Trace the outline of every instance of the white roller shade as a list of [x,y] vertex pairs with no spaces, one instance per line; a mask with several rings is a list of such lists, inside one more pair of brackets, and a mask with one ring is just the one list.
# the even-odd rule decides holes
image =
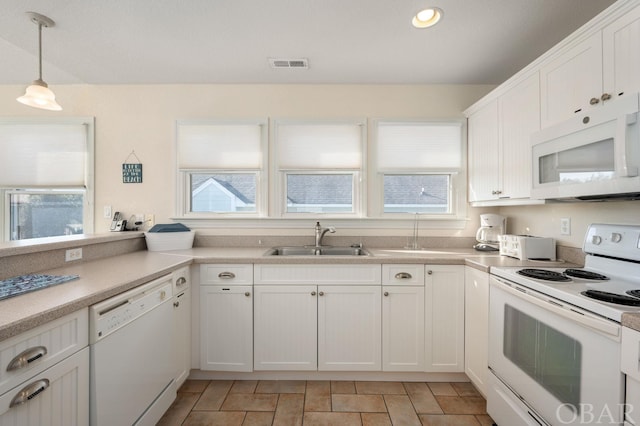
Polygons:
[[462,161],[462,152],[461,123],[401,123],[379,122],[377,128],[377,169],[382,170],[402,170],[439,169],[457,169],[461,167]]
[[0,124],[0,187],[81,187],[85,185],[85,166],[87,155],[87,133],[86,126],[81,124]]
[[179,124],[177,137],[178,151],[178,168],[183,169],[258,169],[262,167],[262,157],[261,142],[262,126],[258,124]]
[[362,161],[362,126],[358,124],[280,124],[277,128],[277,160],[279,169],[357,169],[361,167]]

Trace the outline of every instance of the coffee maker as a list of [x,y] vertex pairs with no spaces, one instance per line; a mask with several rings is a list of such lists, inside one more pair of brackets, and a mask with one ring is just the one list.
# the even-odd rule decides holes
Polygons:
[[473,248],[480,251],[499,251],[499,240],[498,236],[505,233],[506,229],[506,218],[503,216],[495,214],[482,214],[480,217],[480,225],[481,225],[476,234],[476,239],[478,243]]

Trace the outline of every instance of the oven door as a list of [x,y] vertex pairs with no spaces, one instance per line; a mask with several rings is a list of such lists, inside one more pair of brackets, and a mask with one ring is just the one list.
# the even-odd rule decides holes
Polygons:
[[[489,366],[492,372],[529,407],[550,424],[577,424],[592,423],[621,424],[623,416],[624,378],[620,369],[620,325],[496,277],[492,276],[490,290],[490,311]],[[496,422],[500,423],[501,414],[489,412]],[[488,401],[489,409],[493,402]]]

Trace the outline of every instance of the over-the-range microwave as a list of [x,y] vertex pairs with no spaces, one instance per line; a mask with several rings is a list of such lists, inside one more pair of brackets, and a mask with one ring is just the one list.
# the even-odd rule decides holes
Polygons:
[[532,135],[532,158],[533,182],[531,198],[538,199],[571,199],[575,200],[640,199],[640,116],[640,95],[635,93],[622,96],[588,112],[542,130]]

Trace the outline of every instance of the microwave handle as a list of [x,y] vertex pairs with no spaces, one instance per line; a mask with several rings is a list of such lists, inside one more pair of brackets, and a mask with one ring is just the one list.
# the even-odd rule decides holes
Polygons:
[[616,151],[615,159],[616,163],[616,170],[618,170],[618,176],[623,177],[633,177],[638,176],[638,165],[633,163],[633,160],[640,155],[637,151],[634,157],[632,149],[632,144],[636,144],[640,136],[639,132],[638,113],[626,114],[618,120],[618,128],[616,133],[614,150]]

